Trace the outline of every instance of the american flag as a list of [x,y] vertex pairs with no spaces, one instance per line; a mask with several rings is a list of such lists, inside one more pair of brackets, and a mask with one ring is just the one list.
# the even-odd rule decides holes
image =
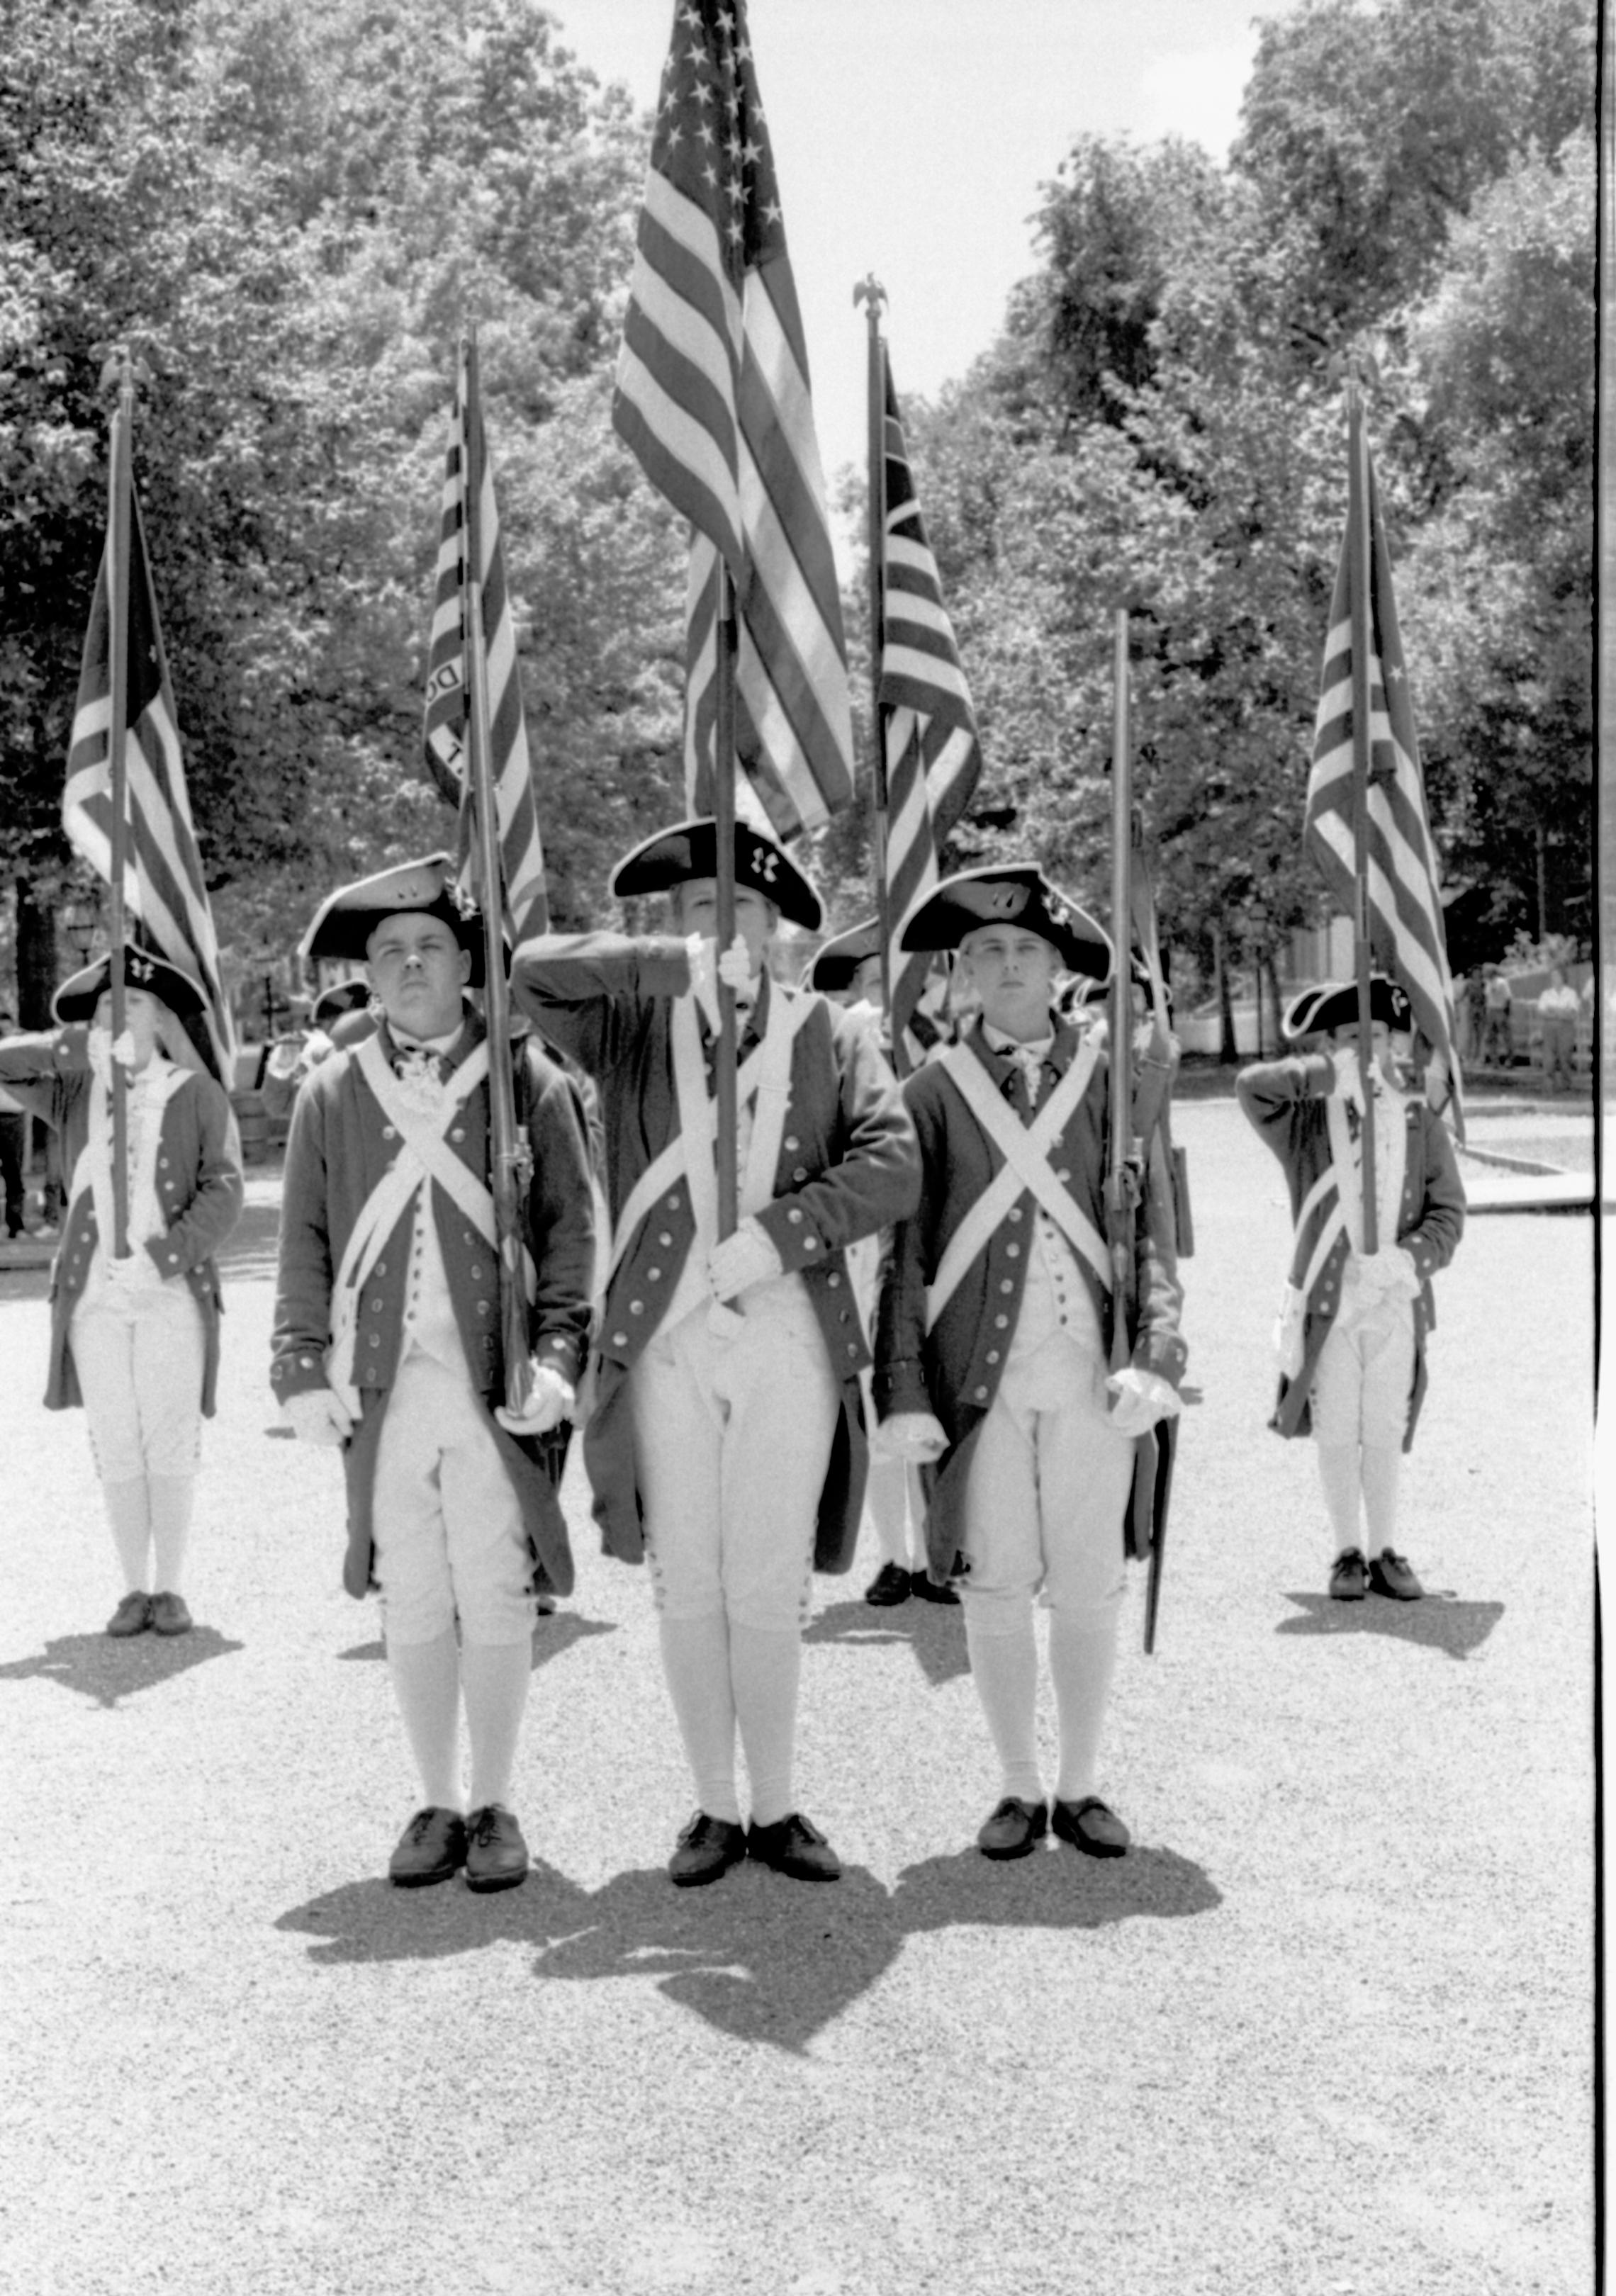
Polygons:
[[461,791],[458,849],[461,887],[467,896],[484,906],[473,808],[467,771],[470,707],[467,672],[468,499],[478,504],[484,654],[488,697],[489,773],[496,797],[504,923],[513,942],[546,931],[548,915],[545,865],[529,753],[515,641],[491,465],[487,451],[472,342],[461,340],[444,480],[435,601],[426,685],[424,738],[431,757],[458,783]]
[[[235,1036],[221,977],[217,939],[187,794],[176,708],[162,644],[137,495],[130,486],[124,752],[127,799],[123,899],[127,916],[137,922],[139,941],[193,980],[203,996],[208,1046],[216,1077],[228,1087],[234,1081]],[[108,884],[113,880],[110,534],[100,568],[86,636],[62,803],[62,825],[72,846]]]
[[945,841],[964,812],[981,771],[982,761],[972,707],[917,500],[892,381],[885,356],[883,563],[881,570],[882,644],[878,698],[883,712],[888,794],[886,854],[893,1044],[902,1042],[924,986],[931,958],[899,951],[897,936],[905,916],[937,883]]
[[[1370,753],[1367,800],[1367,904],[1370,942],[1377,964],[1404,985],[1417,1028],[1432,1049],[1434,1103],[1440,1106],[1444,1086],[1451,1094],[1453,1119],[1460,1121],[1459,1075],[1455,1046],[1455,1013],[1433,844],[1429,829],[1409,684],[1398,630],[1389,553],[1367,446],[1355,420],[1353,447],[1367,520]],[[1305,833],[1333,898],[1350,915],[1356,906],[1355,786],[1352,694],[1352,554],[1349,533],[1342,546],[1333,597],[1305,816]]]
[[816,828],[852,799],[852,734],[841,614],[813,418],[805,344],[742,0],[681,0],[664,70],[617,378],[613,424],[660,491],[689,520],[693,531],[687,618],[686,786],[694,808],[710,810],[718,570],[726,562],[734,578],[737,606],[736,753],[778,832]]

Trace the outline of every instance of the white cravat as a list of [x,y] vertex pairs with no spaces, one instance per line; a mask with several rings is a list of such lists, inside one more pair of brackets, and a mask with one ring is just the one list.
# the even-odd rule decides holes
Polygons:
[[983,1030],[985,1039],[992,1050],[1012,1060],[1022,1073],[1026,1082],[1029,1106],[1036,1110],[1042,1088],[1044,1062],[1054,1044],[1054,1032],[1029,1042],[1021,1042],[1010,1037],[1002,1030],[984,1022]]

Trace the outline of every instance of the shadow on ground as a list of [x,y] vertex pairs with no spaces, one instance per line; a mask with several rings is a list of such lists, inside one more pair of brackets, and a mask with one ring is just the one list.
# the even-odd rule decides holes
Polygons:
[[867,1604],[860,1599],[833,1604],[820,1613],[802,1634],[805,1644],[834,1643],[862,1646],[908,1644],[921,1669],[932,1686],[939,1686],[970,1671],[961,1610],[912,1597],[908,1602],[885,1609]]
[[331,1966],[442,1957],[506,1940],[534,1949],[533,1976],[554,1982],[651,1978],[665,1996],[727,2036],[799,2054],[894,1964],[906,1937],[958,1925],[1092,1931],[1128,1918],[1179,1918],[1213,1910],[1222,1898],[1201,1867],[1169,1850],[1144,1849],[1103,1865],[1053,1845],[1012,1866],[989,1864],[972,1849],[907,1867],[890,1894],[865,1868],[849,1867],[833,1886],[800,1884],[746,1865],[701,1890],[672,1890],[661,1867],[621,1873],[592,1895],[542,1863],[518,1891],[474,1897],[458,1882],[429,1890],[402,1893],[380,1878],[349,1883],[283,1915],[277,1929],[313,1939],[309,1959]]
[[201,1625],[185,1636],[163,1636],[150,1633],[117,1640],[97,1632],[54,1638],[37,1655],[0,1665],[0,1680],[52,1679],[105,1709],[116,1708],[123,1699],[175,1678],[201,1663],[242,1650],[243,1644]]
[[[541,1620],[535,1627],[532,1638],[532,1669],[536,1671],[578,1643],[619,1630],[616,1623],[590,1618],[570,1611],[561,1611]],[[383,1661],[386,1656],[385,1643],[378,1637],[337,1653],[340,1661]]]
[[279,1218],[278,1205],[248,1202],[228,1240],[217,1255],[222,1277],[249,1280],[273,1277],[276,1270]]
[[1405,1603],[1371,1595],[1361,1603],[1340,1603],[1324,1593],[1287,1593],[1286,1599],[1296,1605],[1302,1615],[1284,1620],[1275,1631],[1286,1636],[1369,1635],[1442,1651],[1462,1662],[1486,1640],[1505,1607],[1497,1601],[1464,1601],[1448,1594],[1428,1592],[1423,1600]]

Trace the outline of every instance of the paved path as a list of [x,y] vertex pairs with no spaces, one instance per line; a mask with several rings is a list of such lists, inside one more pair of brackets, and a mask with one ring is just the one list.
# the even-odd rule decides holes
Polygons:
[[11,1854],[0,1886],[6,1980],[0,2003],[0,2290],[67,2296],[637,2292],[784,2295],[1509,2296],[1586,2290],[1591,2274],[1590,1221],[1501,1217],[1478,1221],[1440,1287],[1431,1400],[1407,1476],[1407,1545],[1435,1595],[1423,1606],[1330,1606],[1312,1456],[1267,1433],[1267,1342],[1286,1242],[1279,1173],[1227,1102],[1183,1109],[1201,1250],[1186,1268],[1193,1381],[1158,1656],[1139,1656],[1136,1582],[1104,1769],[1140,1846],[1116,1867],[1057,1850],[993,1868],[969,1847],[996,1788],[954,1614],[919,1605],[875,1614],[857,1600],[870,1562],[819,1588],[806,1668],[800,1792],[849,1865],[841,1886],[816,1890],[744,1869],[707,1892],[674,1893],[660,1869],[689,1796],[669,1728],[644,1578],[600,1559],[576,1489],[577,1597],[540,1631],[519,1801],[540,1863],[520,1893],[390,1892],[380,1873],[414,1793],[370,1611],[340,1594],[336,1463],[283,1439],[264,1383],[275,1210],[262,1178],[230,1264],[222,1411],[209,1431],[190,1639],[111,1645],[97,1633],[116,1589],[80,1418],[41,1412],[44,1277],[0,1276],[8,1500],[0,1558],[0,1729]]

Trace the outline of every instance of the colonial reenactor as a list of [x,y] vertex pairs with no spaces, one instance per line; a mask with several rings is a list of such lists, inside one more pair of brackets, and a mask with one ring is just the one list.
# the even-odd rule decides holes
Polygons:
[[[368,1038],[332,1054],[306,1080],[294,1111],[285,1167],[272,1381],[298,1436],[342,1449],[349,1524],[343,1583],[353,1595],[379,1591],[390,1668],[423,1797],[390,1858],[390,1879],[406,1888],[442,1882],[463,1866],[469,1888],[489,1891],[517,1885],[528,1871],[528,1850],[509,1796],[528,1686],[537,1599],[572,1585],[571,1558],[554,1487],[554,1431],[570,1417],[588,1325],[593,1230],[588,1170],[572,1092],[554,1063],[525,1042],[512,1055],[519,1128],[532,1159],[524,1206],[532,1391],[523,1412],[507,1410],[489,1156],[489,1042],[463,991],[482,980],[482,925],[454,900],[448,857],[438,854],[347,886],[321,907],[304,945],[308,957],[363,958],[384,1018]],[[463,1702],[470,1756],[469,1808],[462,1791],[458,1715]]]
[[1235,1080],[1241,1107],[1284,1168],[1295,1234],[1290,1274],[1276,1336],[1281,1377],[1272,1425],[1284,1437],[1314,1436],[1334,1552],[1328,1591],[1338,1600],[1362,1600],[1369,1589],[1398,1600],[1418,1600],[1423,1588],[1397,1544],[1396,1527],[1401,1455],[1410,1447],[1426,1386],[1425,1340],[1435,1321],[1431,1277],[1450,1261],[1463,1232],[1465,1196],[1447,1130],[1422,1096],[1401,1089],[1394,1063],[1410,1052],[1411,1010],[1402,989],[1379,975],[1371,987],[1376,1251],[1365,1253],[1363,1151],[1365,1114],[1358,1045],[1357,985],[1328,981],[1294,999],[1283,1021],[1288,1038],[1323,1037],[1329,1048],[1247,1067]]
[[[52,1000],[56,1029],[0,1042],[0,1080],[25,1111],[43,1118],[61,1140],[68,1203],[53,1270],[46,1408],[82,1406],[126,1591],[108,1623],[109,1635],[185,1634],[193,1623],[181,1588],[193,1507],[201,1419],[216,1410],[221,1285],[214,1256],[237,1222],[245,1198],[239,1142],[226,1093],[206,1070],[184,1023],[203,1016],[201,995],[185,972],[141,948],[124,948],[125,1032],[112,1039],[110,956],[70,976]],[[112,1062],[126,1072],[127,1257],[114,1253]]]
[[[1027,1855],[1052,1824],[1037,1759],[1035,1601],[1049,1611],[1048,1660],[1060,1724],[1053,1831],[1092,1857],[1123,1855],[1128,1829],[1096,1791],[1098,1747],[1115,1661],[1136,1439],[1176,1409],[1185,1359],[1167,1176],[1158,1143],[1144,1174],[1132,1300],[1119,1307],[1104,1236],[1108,1073],[1104,1053],[1055,1012],[1056,984],[1064,970],[1104,979],[1112,961],[1107,935],[1027,863],[971,870],[946,880],[906,921],[899,944],[908,949],[950,949],[980,1011],[963,1040],[904,1085],[923,1160],[920,1210],[899,1227],[881,1308],[874,1386],[883,1441],[902,1456],[926,1462],[930,1572],[959,1585],[972,1674],[1001,1769],[1001,1798],[977,1836],[984,1855],[1002,1859]],[[1124,1315],[1131,1362],[1108,1373],[1113,1320]]]
[[[526,942],[513,959],[513,990],[540,1027],[598,1080],[612,1236],[584,1450],[608,1553],[650,1564],[669,1691],[693,1775],[698,1808],[679,1836],[669,1874],[682,1887],[711,1882],[746,1854],[799,1880],[835,1880],[841,1868],[824,1834],[796,1809],[792,1779],[800,1649],[813,1567],[841,1571],[851,1562],[865,1467],[857,1375],[870,1358],[849,1276],[847,1248],[912,1209],[916,1182],[914,1138],[893,1078],[870,1033],[819,996],[775,983],[765,962],[781,917],[816,929],[818,895],[773,838],[735,826],[735,940],[717,954],[716,828],[697,819],[653,835],[618,865],[611,889],[620,898],[670,893],[675,932],[662,937],[550,936]],[[712,1078],[718,976],[736,990],[739,1021],[738,1230],[719,1242]],[[750,1776],[751,1824],[743,1830],[734,1775],[737,1729]]]
[[[957,1597],[947,1585],[934,1585],[927,1570],[924,1543],[924,1507],[916,1472],[906,1459],[877,1450],[870,1456],[864,1505],[882,1557],[877,1571],[864,1591],[864,1602],[874,1607],[897,1607],[915,1595],[957,1607]],[[824,943],[809,969],[808,986],[842,1003],[845,1010],[874,1031],[890,1057],[879,919],[872,916]],[[888,1235],[865,1237],[849,1251],[852,1282],[866,1332],[874,1333],[880,1270]],[[867,1422],[875,1423],[871,1372],[860,1374]]]

